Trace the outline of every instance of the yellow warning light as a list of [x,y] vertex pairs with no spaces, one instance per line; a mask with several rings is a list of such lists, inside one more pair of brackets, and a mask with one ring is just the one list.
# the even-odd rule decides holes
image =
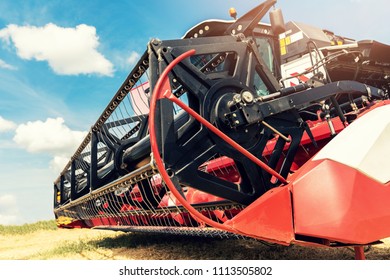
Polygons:
[[230,16],[236,20],[237,14],[237,12],[235,8],[233,7],[229,9],[229,12]]

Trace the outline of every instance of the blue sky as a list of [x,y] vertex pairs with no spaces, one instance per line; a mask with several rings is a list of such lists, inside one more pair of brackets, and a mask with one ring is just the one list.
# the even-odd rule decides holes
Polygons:
[[[215,0],[181,1],[177,0],[155,1],[123,1],[77,1],[1,0],[0,6],[0,224],[17,224],[52,219],[52,183],[57,177],[61,168],[82,140],[85,133],[95,121],[112,97],[151,38],[170,39],[180,38],[190,27],[201,21],[212,18],[229,19],[228,9],[233,6],[237,9],[239,16],[261,2],[253,0]],[[390,32],[386,22],[390,3],[386,0],[331,0],[325,1],[293,0],[280,0],[276,6],[282,8],[286,21],[295,20],[333,31],[337,34],[357,39],[371,39],[390,44]]]

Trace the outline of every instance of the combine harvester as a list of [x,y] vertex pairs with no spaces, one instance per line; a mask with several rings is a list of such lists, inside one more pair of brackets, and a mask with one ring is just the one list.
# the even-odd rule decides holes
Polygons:
[[[336,35],[331,32],[295,22],[284,23],[280,9],[271,9],[276,0],[268,0],[234,21],[204,21],[188,31],[182,39],[161,41],[156,39],[151,40],[140,60],[123,83],[54,184],[54,211],[59,227],[82,227],[123,231],[164,233],[221,237],[243,236],[274,243],[333,247],[354,246],[356,258],[365,258],[363,247],[390,236],[390,104],[389,96],[390,76],[390,47],[375,41],[357,41]],[[259,22],[269,12],[271,25]]]

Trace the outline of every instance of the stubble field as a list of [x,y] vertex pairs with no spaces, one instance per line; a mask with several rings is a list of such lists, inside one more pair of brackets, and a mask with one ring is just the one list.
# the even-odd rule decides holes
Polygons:
[[[184,260],[247,260],[349,260],[354,259],[354,252],[349,248],[310,248],[298,246],[285,246],[265,244],[255,240],[233,239],[217,239],[201,237],[179,236],[136,233],[126,233],[100,230],[80,229],[57,229],[53,220],[22,226],[0,226],[0,260],[44,260],[48,259],[65,260],[113,260],[117,259],[126,260],[160,260],[164,259],[173,260],[179,259]],[[383,244],[373,246],[369,248],[366,254],[367,259],[376,260],[390,260],[390,240],[384,240]]]

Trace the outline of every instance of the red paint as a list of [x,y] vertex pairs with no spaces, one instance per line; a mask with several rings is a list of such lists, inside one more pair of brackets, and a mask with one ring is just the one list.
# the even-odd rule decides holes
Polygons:
[[366,244],[390,236],[390,204],[387,200],[390,196],[390,183],[382,184],[352,168],[330,160],[310,161],[300,170],[299,175],[291,179],[291,187],[293,196],[294,214],[295,234],[316,237],[351,244]]
[[292,211],[291,197],[289,189],[286,187],[278,187],[267,192],[243,210],[236,216],[232,219],[226,222],[225,224],[230,226],[242,234],[264,240],[282,244],[290,244],[294,239],[294,233]]

